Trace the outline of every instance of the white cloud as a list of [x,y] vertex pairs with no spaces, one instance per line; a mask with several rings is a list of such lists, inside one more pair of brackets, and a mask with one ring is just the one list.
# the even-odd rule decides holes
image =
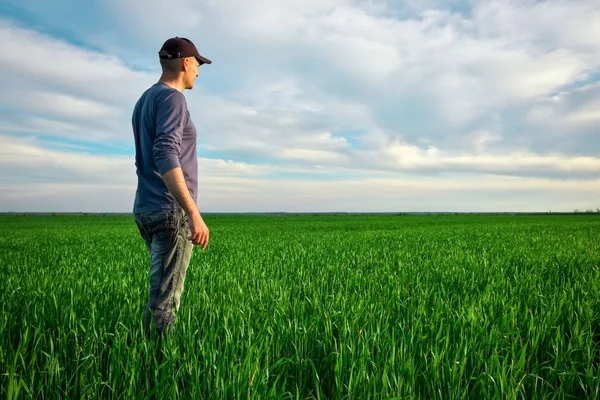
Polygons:
[[[400,7],[417,13],[397,13],[392,2],[337,0],[281,1],[265,0],[253,2],[252,7],[244,7],[236,0],[213,2],[178,0],[168,7],[177,11],[168,14],[160,2],[142,3],[138,0],[129,0],[116,3],[120,11],[136,10],[143,6],[147,13],[146,19],[127,22],[158,39],[172,34],[172,23],[182,20],[181,30],[187,35],[222,51],[221,67],[218,60],[214,68],[232,68],[228,63],[244,63],[243,72],[249,76],[261,76],[265,85],[282,74],[279,69],[305,63],[311,73],[305,74],[301,86],[313,86],[318,82],[345,80],[363,95],[354,95],[372,106],[373,100],[385,96],[394,102],[402,93],[417,92],[426,95],[448,123],[460,125],[518,102],[526,102],[556,90],[576,79],[584,78],[600,64],[600,46],[595,38],[600,25],[600,9],[594,0],[575,2],[555,0],[541,2],[514,0],[477,1],[468,3],[453,1],[410,2]],[[443,9],[448,6],[471,9],[465,15]],[[337,86],[327,86],[327,90],[340,91]],[[285,74],[298,73],[297,68]]]
[[[409,173],[380,171],[376,174],[348,175],[342,179],[333,180],[331,175],[344,170],[316,168],[317,172],[306,168],[251,164],[229,160],[201,158],[199,162],[199,205],[203,211],[429,211],[435,210],[448,211],[544,211],[548,209],[569,211],[575,208],[591,208],[600,193],[600,181],[596,179],[574,179],[564,180],[547,178],[519,177],[472,173],[464,174],[444,174],[436,176],[414,176]],[[0,208],[4,211],[85,211],[128,212],[131,208],[136,180],[132,157],[124,157],[87,155],[76,151],[60,151],[43,149],[34,138],[20,139],[4,136],[0,138],[5,145],[0,151],[0,168],[14,172],[0,179],[4,195],[0,197]],[[303,173],[304,178],[290,178],[287,174]],[[485,200],[492,193],[500,202]],[[481,199],[481,203],[475,206],[472,199]]]
[[13,114],[4,117],[0,117],[0,133],[23,134],[21,133],[31,134],[32,132],[56,138],[67,139],[71,139],[85,141],[100,142],[108,139],[121,131],[121,128],[114,131],[107,130],[90,123],[81,122],[68,122],[62,121],[52,118],[50,119],[36,116]]
[[[48,149],[36,138],[31,136],[19,138],[0,134],[0,141],[4,144],[0,149],[0,169],[15,171],[11,175],[7,175],[3,179],[17,182],[37,177],[42,181],[51,182],[97,184],[132,184],[136,182],[134,156],[123,156],[95,155],[85,151],[68,147],[62,150]],[[200,174],[217,177],[222,176],[255,176],[278,170],[278,168],[269,165],[251,164],[230,160],[200,157],[198,164]]]
[[478,22],[478,29],[488,37],[503,37],[513,43],[536,43],[540,45],[540,51],[555,48],[572,48],[576,51],[598,60],[597,51],[600,45],[595,38],[600,36],[600,26],[597,22],[600,15],[600,5],[595,1],[578,1],[552,0],[539,1],[523,0],[496,0],[492,1],[479,1],[474,11],[475,16],[474,20]]
[[427,169],[476,171],[483,172],[487,171],[522,174],[527,175],[533,173],[563,172],[596,173],[600,172],[600,158],[579,156],[571,157],[561,154],[542,155],[528,152],[518,152],[503,154],[450,154],[433,147],[422,149],[416,146],[398,142],[388,147],[387,151],[396,159],[399,167],[403,169],[414,170]]
[[11,136],[0,134],[0,139],[4,145],[0,148],[0,167],[5,171],[12,171],[10,175],[3,176],[2,180],[17,183],[21,181],[29,181],[33,180],[44,183],[65,183],[80,182],[86,184],[91,184],[95,182],[104,182],[114,184],[124,184],[131,183],[135,177],[134,162],[132,158],[112,156],[98,156],[81,152],[64,151],[47,149],[36,144],[34,138],[19,139]]
[[[237,177],[201,177],[199,207],[202,212],[274,212],[278,211],[299,212],[392,212],[415,211],[486,212],[519,212],[571,211],[576,208],[581,209],[597,208],[597,200],[600,193],[600,180],[562,181],[526,178],[507,178],[481,175],[470,179],[445,177],[426,180],[413,178],[403,179],[354,179],[334,182],[328,181],[279,179],[275,180]],[[69,183],[36,183],[6,184],[0,182],[0,190],[8,195],[0,196],[0,210],[17,212],[28,211],[87,212],[130,212],[135,188],[129,185]]]
[[12,105],[20,107],[26,108],[31,112],[38,112],[42,114],[47,114],[87,120],[88,118],[101,119],[108,118],[120,115],[121,110],[112,106],[95,101],[77,97],[71,95],[58,93],[38,91],[37,92],[27,93],[26,96],[11,96]]
[[308,160],[317,161],[330,158],[341,159],[349,147],[347,139],[334,133],[359,126],[368,126],[370,118],[365,107],[328,96],[318,92],[309,90],[303,91],[294,83],[289,81],[276,81],[262,88],[249,86],[244,92],[252,93],[252,99],[240,94],[239,100],[230,100],[215,96],[201,96],[198,102],[196,98],[189,100],[192,117],[203,130],[200,141],[200,146],[210,150],[263,157],[264,159],[293,161],[298,160]]
[[[261,1],[248,8],[239,7],[238,1],[226,0],[204,6],[204,12],[216,21],[219,28],[238,35],[260,51],[261,45],[280,50],[283,56],[290,56],[284,49],[290,47],[299,50],[297,58],[301,59],[303,54],[324,60],[339,72],[347,71],[359,86],[380,86],[384,81],[387,89],[403,90],[407,88],[424,91],[430,95],[449,122],[458,123],[466,122],[496,107],[510,105],[512,101],[531,99],[561,87],[600,65],[597,42],[590,39],[600,23],[600,11],[592,2],[568,3],[557,1],[549,2],[487,1],[474,4],[471,18],[445,11],[429,10],[416,18],[399,20],[349,1],[307,2],[304,7],[297,7],[294,2]],[[569,23],[555,18],[560,15],[568,15]],[[555,21],[551,31],[545,17]],[[231,19],[239,20],[238,24],[230,24]],[[578,34],[570,33],[576,25]]]
[[118,142],[123,146],[132,143],[130,117],[135,100],[152,80],[148,74],[131,70],[115,57],[80,48],[5,20],[0,20],[0,40],[4,45],[0,58],[0,84],[4,89],[4,95],[0,100],[0,124],[3,132],[20,132],[33,133],[87,142]]
[[541,126],[547,129],[554,130],[559,129],[563,132],[570,133],[583,128],[591,128],[595,130],[600,122],[600,83],[592,83],[579,88],[568,90],[540,99],[531,109],[528,113],[528,120],[533,124]]
[[20,78],[85,96],[95,100],[127,104],[134,100],[134,96],[146,87],[153,77],[145,73],[133,71],[128,68],[119,60],[112,56],[95,52],[77,47],[32,30],[22,28],[5,20],[0,22],[0,40],[3,44],[3,49],[0,53],[0,67],[5,75],[11,79]]
[[269,165],[252,164],[230,160],[201,157],[198,160],[198,164],[199,174],[203,176],[221,177],[224,176],[262,176],[276,169]]
[[336,164],[341,161],[345,161],[349,158],[342,154],[332,151],[298,148],[292,148],[290,149],[282,149],[280,155],[278,156],[284,159],[301,160],[312,162],[332,164]]

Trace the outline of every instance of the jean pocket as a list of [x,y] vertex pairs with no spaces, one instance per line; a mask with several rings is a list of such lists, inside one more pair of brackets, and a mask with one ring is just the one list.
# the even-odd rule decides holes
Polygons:
[[188,214],[185,212],[183,210],[180,216],[180,227],[187,228],[189,225],[189,221]]
[[152,225],[150,226],[160,225],[173,226],[175,218],[175,210],[159,210],[157,211],[147,212],[140,215],[140,219],[142,220],[145,225]]
[[156,249],[159,253],[163,253],[168,252],[176,246],[178,238],[178,230],[174,226],[170,225],[157,225],[153,233],[153,242],[155,243]]

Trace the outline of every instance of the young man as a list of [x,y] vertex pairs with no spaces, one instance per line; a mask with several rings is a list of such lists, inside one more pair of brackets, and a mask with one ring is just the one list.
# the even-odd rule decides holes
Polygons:
[[159,52],[162,74],[160,79],[143,93],[133,109],[132,122],[136,153],[135,162],[138,181],[133,209],[135,221],[149,251],[151,260],[149,294],[143,321],[146,334],[150,334],[150,323],[153,314],[155,329],[159,335],[172,328],[179,305],[187,269],[191,257],[193,245],[200,245],[205,249],[209,239],[209,231],[197,208],[197,169],[196,130],[189,113],[183,90],[194,88],[194,82],[198,74],[198,67],[204,64],[211,64],[210,60],[200,55],[194,44],[186,38],[175,37],[166,40]]

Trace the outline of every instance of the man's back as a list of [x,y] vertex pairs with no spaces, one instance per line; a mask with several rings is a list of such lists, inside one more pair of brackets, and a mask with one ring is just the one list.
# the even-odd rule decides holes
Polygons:
[[197,175],[196,130],[189,113],[186,100],[183,94],[177,90],[163,83],[158,82],[144,92],[136,104],[133,112],[132,119],[136,153],[135,162],[138,181],[133,212],[137,213],[163,209],[173,209],[179,207],[177,202],[162,180],[161,175],[175,167],[181,166],[187,186],[195,202],[197,198]]

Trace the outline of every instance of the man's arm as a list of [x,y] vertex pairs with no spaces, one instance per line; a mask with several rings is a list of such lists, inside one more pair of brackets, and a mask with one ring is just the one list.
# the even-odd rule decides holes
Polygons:
[[162,174],[162,178],[169,191],[175,198],[181,207],[189,214],[199,213],[199,212],[186,184],[181,167],[176,167]]
[[209,238],[209,231],[201,216],[193,199],[190,194],[185,181],[181,167],[176,167],[162,174],[163,180],[169,191],[175,198],[182,208],[187,212],[190,229],[190,235],[188,238],[194,245],[202,245],[202,251],[206,248]]
[[179,92],[174,91],[158,104],[156,135],[152,151],[155,164],[168,190],[188,215],[188,220],[191,234],[188,238],[195,244],[202,244],[204,249],[208,241],[208,230],[187,187],[179,160],[183,129],[187,113],[187,107],[185,99]]

